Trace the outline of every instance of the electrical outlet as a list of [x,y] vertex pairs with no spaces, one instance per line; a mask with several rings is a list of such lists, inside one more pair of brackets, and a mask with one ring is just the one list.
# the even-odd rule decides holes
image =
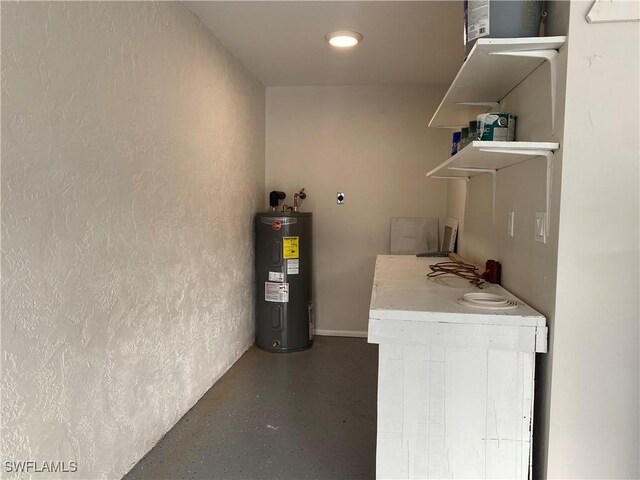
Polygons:
[[546,216],[547,216],[546,212],[535,212],[535,242],[546,243],[546,234],[547,236],[546,227]]
[[345,196],[344,192],[337,192],[337,197],[336,195],[337,203],[338,204],[344,204]]
[[514,221],[515,213],[514,211],[510,211],[508,215],[508,223],[507,232],[509,237],[514,237]]

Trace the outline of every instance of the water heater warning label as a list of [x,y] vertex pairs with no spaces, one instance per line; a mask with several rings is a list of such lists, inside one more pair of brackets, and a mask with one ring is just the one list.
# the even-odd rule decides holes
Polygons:
[[265,301],[270,302],[274,302],[285,303],[289,301],[289,283],[281,283],[265,282]]
[[287,261],[287,274],[292,275],[299,274],[299,260],[297,259],[290,259],[288,260]]
[[284,282],[284,273],[282,272],[271,272],[270,270],[269,275],[269,281],[272,282]]
[[295,259],[299,258],[299,236],[292,236],[290,237],[283,237],[283,259]]

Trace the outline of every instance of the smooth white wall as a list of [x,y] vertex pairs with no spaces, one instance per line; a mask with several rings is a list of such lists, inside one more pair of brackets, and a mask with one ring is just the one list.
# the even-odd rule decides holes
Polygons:
[[[554,337],[558,230],[560,202],[560,186],[563,158],[562,138],[564,127],[564,95],[567,49],[563,47],[558,58],[558,79],[555,127],[553,133],[551,128],[550,69],[545,63],[504,99],[502,109],[517,115],[517,141],[556,141],[562,146],[554,155],[550,189],[550,229],[546,245],[534,240],[535,213],[546,211],[546,160],[542,156],[496,172],[496,193],[495,224],[492,205],[492,174],[484,174],[472,177],[468,185],[466,207],[462,208],[465,195],[463,181],[449,181],[451,194],[448,208],[453,216],[464,214],[464,226],[459,239],[460,253],[482,265],[488,259],[500,260],[502,267],[502,285],[545,315],[549,329],[549,353],[536,355],[536,391],[534,424],[534,470],[536,478],[543,478],[546,464],[548,416],[550,393],[551,364],[554,352]],[[507,235],[507,221],[510,210],[514,212],[514,237]]]
[[[376,255],[389,253],[390,217],[439,217],[442,226],[446,211],[447,186],[445,181],[424,178],[426,173],[445,159],[449,148],[449,131],[425,128],[445,89],[422,87],[363,87],[292,87],[267,89],[266,191],[283,190],[289,195],[285,202],[291,205],[293,193],[305,186],[308,196],[301,209],[314,213],[314,274],[317,329],[366,333],[371,289]],[[345,205],[336,205],[336,194],[340,191],[346,194]]]
[[640,478],[639,404],[640,378],[639,298],[640,106],[640,26],[639,22],[588,24],[585,17],[591,6],[591,2],[571,2],[569,34],[563,163],[558,258],[555,335],[550,408],[548,478]]
[[2,462],[28,460],[77,462],[79,471],[68,478],[117,478],[123,475],[198,399],[253,342],[252,217],[264,200],[264,88],[181,3],[2,2]]

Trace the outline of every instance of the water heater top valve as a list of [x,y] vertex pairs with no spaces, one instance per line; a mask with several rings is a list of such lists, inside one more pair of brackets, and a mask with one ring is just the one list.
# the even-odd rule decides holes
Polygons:
[[280,201],[285,199],[286,198],[286,194],[285,192],[277,191],[271,191],[269,195],[269,204],[271,208],[271,211],[275,212],[277,208]]
[[294,194],[294,203],[293,210],[294,212],[298,212],[299,206],[299,199],[302,200],[306,199],[305,187],[304,189],[303,187],[300,191]]

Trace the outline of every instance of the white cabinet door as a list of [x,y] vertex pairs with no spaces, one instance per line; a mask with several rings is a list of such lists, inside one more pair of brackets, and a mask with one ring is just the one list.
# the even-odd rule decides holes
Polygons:
[[379,356],[377,477],[383,479],[427,479],[446,478],[527,479],[529,474],[532,428],[534,353],[476,348],[458,348],[380,344]]

